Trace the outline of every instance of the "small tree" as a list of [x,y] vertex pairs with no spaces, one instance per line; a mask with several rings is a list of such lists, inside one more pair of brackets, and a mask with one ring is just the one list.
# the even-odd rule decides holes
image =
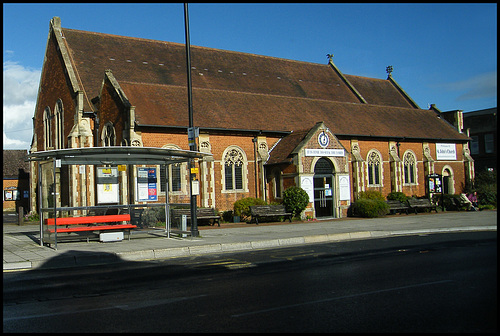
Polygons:
[[302,211],[306,208],[309,202],[309,197],[306,191],[299,187],[293,186],[286,189],[283,193],[283,204],[288,212],[292,212],[293,217],[299,216]]

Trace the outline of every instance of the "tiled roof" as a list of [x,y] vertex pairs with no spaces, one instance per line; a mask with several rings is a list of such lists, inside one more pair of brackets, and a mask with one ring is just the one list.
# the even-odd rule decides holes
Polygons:
[[[207,128],[242,129],[272,131],[288,131],[309,129],[319,121],[323,121],[334,134],[360,136],[453,139],[467,139],[464,135],[457,132],[451,125],[440,119],[433,111],[376,105],[344,103],[324,100],[300,98],[193,88],[193,120],[195,126]],[[183,126],[188,125],[187,88],[178,86],[123,82],[121,86],[127,97],[136,107],[136,119],[139,125],[156,125]]]
[[17,178],[19,175],[19,169],[24,170],[25,173],[29,173],[30,167],[29,162],[26,162],[25,159],[28,154],[27,150],[3,150],[3,178]]
[[414,106],[402,95],[398,91],[390,81],[386,80],[371,78],[349,75],[344,75],[348,80],[358,91],[361,94],[368,104],[380,105],[411,108]]
[[[389,81],[345,75],[348,80],[369,103],[362,103],[332,66],[191,46],[194,119],[195,126],[211,128],[286,131],[309,129],[318,121],[323,121],[334,134],[343,135],[395,137],[435,139],[467,139],[450,125],[439,119],[433,111],[416,109],[405,98]],[[181,44],[65,29],[61,29],[79,78],[83,85],[89,100],[98,95],[106,68],[110,69],[135,109],[136,120],[139,125],[188,126],[187,107],[185,47]]]
[[270,165],[273,164],[285,163],[289,163],[291,159],[291,154],[306,136],[310,130],[299,130],[292,133],[281,139],[280,140],[275,147],[271,150],[269,159],[267,160],[266,164]]
[[[199,88],[247,92],[287,96],[333,100],[348,102],[359,102],[358,98],[346,87],[341,78],[329,65],[324,65],[201,47],[191,46],[192,85]],[[154,84],[186,85],[186,69],[185,46],[181,44],[66,29],[62,30],[72,58],[76,64],[78,73],[90,98],[98,95],[105,69],[111,69],[118,80]]]

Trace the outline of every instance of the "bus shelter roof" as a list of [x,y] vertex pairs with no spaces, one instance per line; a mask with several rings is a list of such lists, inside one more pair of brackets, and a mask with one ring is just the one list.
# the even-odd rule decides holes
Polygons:
[[194,158],[203,158],[208,156],[212,156],[212,154],[186,150],[161,148],[147,147],[117,146],[112,146],[108,147],[89,147],[52,150],[36,152],[28,154],[27,161],[39,161],[60,160],[61,165],[85,165],[118,164],[128,165],[157,164],[170,164],[184,162]]

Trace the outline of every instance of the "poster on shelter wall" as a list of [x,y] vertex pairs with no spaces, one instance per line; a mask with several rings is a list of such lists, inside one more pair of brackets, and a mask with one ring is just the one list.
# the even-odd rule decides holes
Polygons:
[[157,201],[157,188],[156,167],[137,167],[137,180],[136,187],[137,197],[137,201]]
[[118,176],[118,172],[116,167],[98,167],[96,180],[97,184],[97,203],[100,204],[119,203],[119,191]]

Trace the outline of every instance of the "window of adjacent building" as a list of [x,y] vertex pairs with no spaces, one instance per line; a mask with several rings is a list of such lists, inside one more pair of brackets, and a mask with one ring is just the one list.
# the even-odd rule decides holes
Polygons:
[[491,133],[489,133],[484,135],[485,147],[485,153],[493,153],[494,151],[494,135]]
[[479,154],[479,139],[477,135],[475,136],[471,136],[470,149],[471,154]]
[[371,186],[380,185],[381,183],[381,161],[382,163],[381,157],[379,153],[375,151],[371,151],[368,155],[367,161],[368,171],[368,185]]
[[280,198],[282,197],[281,184],[281,171],[279,170],[275,170],[274,173],[275,196],[275,198]]
[[45,148],[46,150],[52,147],[53,147],[52,140],[52,130],[51,125],[52,115],[49,107],[45,107],[47,108],[44,111],[43,121],[44,129],[44,142]]
[[116,139],[115,134],[115,130],[112,123],[108,122],[104,126],[102,133],[102,146],[114,146],[115,144]]
[[[177,192],[181,191],[182,184],[181,177],[181,163],[167,165],[169,177],[169,192]],[[164,182],[167,177],[166,175],[167,171],[165,168],[165,165],[160,165],[160,179],[163,183],[160,183],[160,191],[165,193],[165,186]]]
[[410,152],[406,152],[404,156],[403,162],[404,168],[404,183],[407,184],[415,184],[416,182],[416,160],[414,154]]
[[225,186],[225,190],[239,190],[243,189],[243,173],[244,157],[242,152],[238,149],[232,148],[225,154],[224,159],[224,168]]

